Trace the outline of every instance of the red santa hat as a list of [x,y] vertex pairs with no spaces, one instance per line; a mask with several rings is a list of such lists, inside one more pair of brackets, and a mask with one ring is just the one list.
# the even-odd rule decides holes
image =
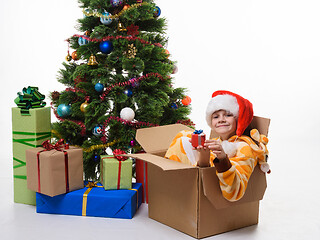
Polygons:
[[225,110],[231,112],[237,119],[237,127],[236,134],[240,137],[251,122],[253,118],[253,110],[252,103],[248,100],[244,98],[237,94],[233,93],[229,91],[220,90],[212,93],[212,99],[209,101],[206,112],[206,118],[208,125],[212,128],[211,122],[212,114],[219,110]]

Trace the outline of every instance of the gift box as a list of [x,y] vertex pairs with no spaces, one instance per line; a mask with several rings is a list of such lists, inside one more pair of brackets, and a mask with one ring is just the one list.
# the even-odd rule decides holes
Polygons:
[[134,215],[141,204],[142,192],[142,185],[139,183],[133,183],[133,188],[128,190],[104,190],[103,186],[99,183],[91,184],[87,185],[85,182],[86,187],[82,189],[57,196],[51,197],[38,193],[37,194],[37,199],[36,209],[37,213],[59,214],[68,215],[88,216],[101,217],[116,218],[131,219]]
[[19,203],[34,205],[36,204],[36,197],[35,192],[31,191],[27,188],[26,161],[25,152],[27,149],[32,148],[39,147],[44,140],[50,139],[51,133],[51,121],[50,108],[46,107],[34,109],[29,109],[29,115],[23,115],[20,108],[14,107],[16,108],[12,108],[12,120],[13,158],[13,162],[14,202]]
[[136,182],[141,183],[142,185],[142,202],[147,203],[148,203],[148,163],[144,161],[137,159],[136,160]]
[[100,176],[100,180],[105,190],[124,189],[131,189],[132,187],[132,159],[122,159],[118,160],[117,158],[112,155],[103,155],[101,156],[100,165],[100,170],[101,174]]
[[50,196],[56,196],[71,191],[83,188],[83,152],[81,148],[71,147],[67,149],[61,147],[59,142],[53,146],[49,143],[43,144],[44,147],[35,148],[26,150],[27,180],[27,185],[30,190]]
[[203,130],[197,130],[193,132],[191,136],[191,142],[192,146],[196,148],[197,147],[201,145],[204,146],[204,141],[205,143],[206,136],[203,132]]

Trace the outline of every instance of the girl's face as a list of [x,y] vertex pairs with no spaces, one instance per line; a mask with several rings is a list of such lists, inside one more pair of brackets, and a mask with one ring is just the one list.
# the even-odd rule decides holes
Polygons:
[[224,110],[218,110],[212,114],[212,124],[213,130],[223,139],[221,140],[226,140],[232,136],[235,135],[237,126],[237,122],[235,116],[231,113]]

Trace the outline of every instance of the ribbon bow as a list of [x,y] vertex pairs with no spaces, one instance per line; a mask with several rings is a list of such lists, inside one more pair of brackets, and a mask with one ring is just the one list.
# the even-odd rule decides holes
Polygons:
[[126,154],[126,152],[120,149],[115,149],[113,152],[114,157],[119,161],[123,161],[127,160],[128,157],[120,156],[122,154]]
[[194,134],[199,134],[203,133],[203,130],[196,130],[195,129]]
[[21,110],[20,111],[22,115],[30,115],[29,109],[32,108],[40,108],[45,106],[47,104],[46,103],[42,101],[45,99],[45,95],[41,94],[38,90],[38,87],[33,87],[29,86],[28,88],[23,88],[22,93],[20,92],[16,93],[18,94],[18,96],[14,101]]
[[[90,181],[90,183],[89,181],[85,187],[89,188],[98,187],[99,187],[97,184],[97,182],[94,182]],[[100,185],[100,187],[101,187],[101,186]]]
[[[51,144],[49,140],[44,141],[42,144],[43,147],[48,151],[55,149],[59,151],[61,151],[61,149],[63,146],[64,140],[62,139],[60,139],[55,145]],[[68,145],[66,143],[65,148],[68,149]]]

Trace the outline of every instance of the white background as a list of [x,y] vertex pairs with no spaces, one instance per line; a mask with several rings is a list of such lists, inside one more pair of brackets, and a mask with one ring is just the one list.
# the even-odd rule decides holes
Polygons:
[[[221,89],[233,91],[249,99],[253,104],[256,115],[271,118],[269,137],[270,164],[273,172],[268,176],[268,188],[261,204],[260,225],[212,237],[214,239],[225,239],[231,237],[235,239],[318,239],[320,233],[319,182],[319,173],[320,161],[318,152],[320,144],[319,136],[320,130],[319,72],[320,60],[320,2],[316,0],[205,0],[201,1],[181,0],[157,0],[157,4],[162,10],[162,16],[167,18],[169,43],[167,47],[171,54],[171,59],[178,61],[179,70],[175,77],[176,86],[188,88],[192,103],[191,119],[201,128],[208,132],[204,118],[205,107],[213,91]],[[60,216],[36,214],[33,206],[13,204],[12,187],[12,167],[11,110],[17,92],[28,86],[38,86],[41,93],[48,95],[53,90],[62,90],[66,87],[56,81],[57,73],[67,53],[67,44],[64,40],[77,32],[75,28],[76,20],[83,16],[76,0],[34,0],[30,1],[16,0],[12,1],[0,0],[0,77],[2,85],[0,97],[1,109],[0,125],[1,129],[0,178],[1,182],[0,201],[0,228],[3,239],[58,239],[64,237],[82,239],[102,237],[142,239],[192,239],[188,236],[147,218],[147,205],[142,206],[133,220],[105,219]]]

